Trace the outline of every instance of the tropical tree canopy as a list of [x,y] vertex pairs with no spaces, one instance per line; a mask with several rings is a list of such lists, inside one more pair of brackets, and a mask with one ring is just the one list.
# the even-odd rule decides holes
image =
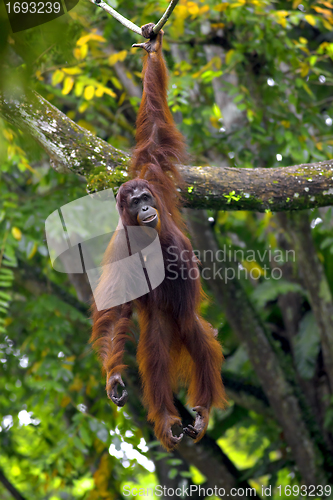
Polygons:
[[[193,498],[222,497],[233,489],[235,498],[254,496],[275,498],[332,497],[333,479],[333,255],[332,210],[333,200],[333,100],[330,88],[333,84],[333,3],[327,0],[319,2],[248,0],[214,1],[179,1],[164,28],[164,53],[170,73],[168,101],[176,123],[185,137],[189,154],[188,165],[179,166],[185,179],[183,213],[199,260],[205,293],[201,314],[217,329],[225,357],[222,373],[230,404],[224,411],[214,409],[205,439],[195,445],[186,437],[174,453],[166,453],[156,440],[142,404],[134,344],[127,345],[125,379],[130,401],[120,410],[107,399],[101,366],[89,343],[91,291],[85,275],[60,273],[52,269],[45,237],[45,221],[52,212],[74,200],[105,188],[117,189],[126,179],[135,132],[135,120],[141,97],[142,53],[131,45],[143,40],[97,5],[83,0],[62,16],[39,26],[12,32],[4,3],[0,7],[0,370],[0,495],[2,499],[112,500],[145,496],[166,498],[190,491]],[[109,0],[109,5],[138,26],[159,21],[169,2]],[[183,421],[190,422],[193,416],[182,388],[175,398]],[[138,327],[132,332],[137,341]]]

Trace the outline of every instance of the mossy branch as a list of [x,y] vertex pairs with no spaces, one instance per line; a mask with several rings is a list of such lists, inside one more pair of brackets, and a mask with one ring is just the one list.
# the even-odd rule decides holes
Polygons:
[[[207,166],[178,166],[186,183],[182,193],[186,206],[193,208],[204,208],[225,210],[274,211],[298,210],[333,205],[333,159],[323,162],[268,169],[256,168],[251,169]],[[127,170],[130,160],[130,154],[117,149],[82,127],[76,124],[36,92],[30,91],[24,95],[20,94],[8,96],[0,95],[0,116],[17,128],[31,135],[51,158],[53,167],[59,171],[70,171],[86,177],[89,191],[119,186],[128,179]]]

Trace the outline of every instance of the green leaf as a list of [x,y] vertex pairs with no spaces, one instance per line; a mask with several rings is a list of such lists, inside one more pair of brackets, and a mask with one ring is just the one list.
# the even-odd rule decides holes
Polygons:
[[170,469],[168,473],[168,477],[171,479],[173,479],[177,476],[178,472],[178,469],[174,468]]
[[320,350],[320,339],[318,327],[312,311],[308,311],[300,323],[299,332],[293,342],[294,346],[295,362],[297,369],[302,378],[307,379],[313,378],[316,368],[317,357]]
[[12,281],[0,281],[0,287],[5,287],[3,288],[10,287],[12,285]]
[[85,447],[82,442],[78,437],[79,436],[74,436],[73,441],[74,444],[77,449],[83,453],[86,454],[88,453],[88,451]]
[[166,463],[173,466],[182,465],[183,463],[184,462],[180,459],[176,459],[172,458],[172,459],[166,461]]
[[278,280],[271,279],[267,281],[259,284],[256,288],[252,294],[252,298],[260,308],[264,307],[266,303],[277,299],[281,295],[291,292],[296,292],[304,295],[305,293],[304,289],[299,284],[285,281],[284,279]]
[[192,473],[189,471],[181,471],[180,474],[181,477],[188,478],[192,478]]
[[[158,461],[169,456],[169,453],[163,452],[156,452],[158,453],[154,454],[154,460],[157,461]],[[160,444],[159,442],[158,444]]]
[[240,94],[239,94],[232,100],[236,103],[237,103],[241,101],[244,97],[244,95]]
[[85,426],[81,425],[79,429],[79,434],[82,440],[86,445],[90,446],[92,445],[92,441],[91,436]]
[[10,269],[5,268],[1,268],[0,271],[0,276],[2,275],[6,275],[12,277],[13,277],[13,271]]
[[106,443],[108,441],[109,437],[109,433],[105,427],[101,427],[97,432],[96,434],[99,439],[103,442]]

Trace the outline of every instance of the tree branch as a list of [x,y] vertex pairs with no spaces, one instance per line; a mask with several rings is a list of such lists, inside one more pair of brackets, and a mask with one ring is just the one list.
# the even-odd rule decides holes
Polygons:
[[[117,20],[127,28],[140,35],[143,36],[141,28],[130,21],[119,13],[109,5],[103,1],[99,0],[89,0],[90,2],[106,11],[109,14]],[[156,24],[153,29],[153,31],[156,35],[166,23],[177,4],[179,0],[172,0],[160,20]]]
[[141,28],[130,21],[119,13],[106,3],[100,0],[89,0],[90,2],[106,11],[109,14],[117,20],[127,28],[138,34],[142,36]]
[[171,1],[168,7],[163,15],[156,25],[154,26],[153,31],[156,35],[159,32],[166,23],[177,4],[179,0],[171,0]]
[[[268,209],[272,211],[285,211],[333,205],[333,159],[324,162],[269,169],[255,168],[254,169],[206,166],[178,166],[187,186],[182,192],[185,206],[193,208],[204,208],[230,210],[245,210],[263,212]],[[128,179],[127,171],[130,161],[130,155],[114,147],[76,124],[36,92],[29,91],[24,95],[20,94],[8,96],[0,95],[0,115],[12,125],[26,132],[36,140],[53,161],[53,167],[59,171],[70,171],[87,177],[89,191],[96,191],[110,187],[119,186]]]

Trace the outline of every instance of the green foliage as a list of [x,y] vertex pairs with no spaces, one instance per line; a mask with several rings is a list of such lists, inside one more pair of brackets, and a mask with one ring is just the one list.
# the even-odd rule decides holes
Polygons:
[[287,282],[282,279],[278,280],[271,279],[271,280],[261,283],[257,286],[253,292],[252,297],[258,306],[258,307],[263,308],[268,302],[277,300],[279,296],[292,292],[304,294],[305,292],[301,285],[297,283]]
[[[161,470],[171,483],[203,484],[207,477],[196,467],[160,449],[151,432],[140,399],[139,389],[134,389],[130,404],[120,411],[108,403],[98,362],[88,343],[91,325],[87,308],[78,301],[74,287],[68,276],[55,272],[50,265],[43,226],[48,214],[68,202],[86,194],[86,184],[74,176],[53,171],[42,150],[21,131],[1,121],[0,134],[0,353],[1,371],[0,418],[0,467],[7,477],[26,498],[43,499],[119,500],[125,485],[148,488],[159,484]],[[221,2],[181,0],[165,28],[165,54],[170,71],[169,102],[179,128],[185,134],[194,165],[225,164],[230,166],[267,168],[333,159],[332,120],[333,4],[257,0]],[[70,14],[34,29],[13,34],[0,7],[0,89],[32,87],[79,124],[123,150],[134,145],[135,116],[138,108],[142,66],[140,50],[130,48],[138,37],[88,2],[80,2]],[[207,214],[223,255],[237,252],[239,278],[257,313],[289,359],[291,354],[300,379],[315,384],[320,356],[320,338],[307,293],[298,277],[297,255],[287,263],[286,248],[292,244],[269,210],[265,214],[220,212]],[[235,399],[225,411],[213,411],[208,433],[260,494],[261,485],[299,485],[299,476],[276,416],[266,411],[258,395],[259,382],[247,352],[226,319],[223,307],[204,281],[207,296],[202,305],[202,312],[218,331],[226,358],[224,368],[227,378],[239,380],[237,387],[227,387]],[[330,287],[333,292],[333,263],[332,210],[312,212],[313,237]],[[168,2],[136,2],[132,0],[108,2],[138,25],[159,20]],[[289,298],[298,301],[299,322],[292,344],[286,332],[287,307],[281,304]],[[137,388],[137,374],[133,351],[128,350],[129,384]],[[324,419],[325,429],[332,433],[332,401],[327,399]],[[229,127],[225,98],[237,121]],[[88,180],[97,187],[105,171]],[[233,191],[224,195],[230,203],[240,197]],[[274,270],[282,268],[284,279],[274,279]],[[0,485],[0,497],[9,500],[10,494]],[[275,490],[273,498],[287,498]],[[184,390],[178,395],[185,404]]]

